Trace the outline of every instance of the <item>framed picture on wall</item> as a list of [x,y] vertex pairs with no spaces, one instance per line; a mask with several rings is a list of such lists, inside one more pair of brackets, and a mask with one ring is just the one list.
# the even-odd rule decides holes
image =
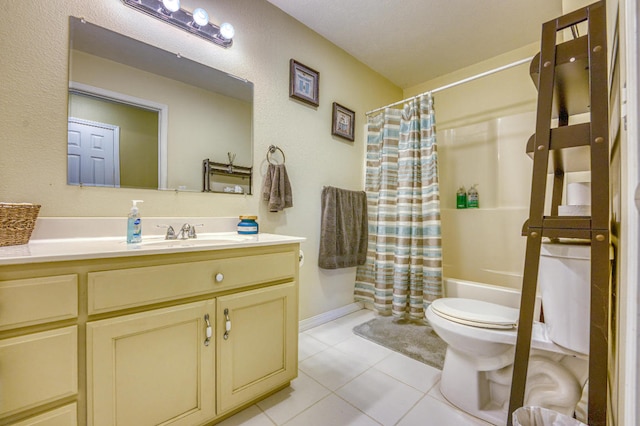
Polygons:
[[312,69],[292,59],[290,61],[290,97],[315,106],[319,106],[319,72]]
[[332,124],[332,135],[338,136],[349,140],[354,141],[355,116],[355,112],[335,102],[333,103]]

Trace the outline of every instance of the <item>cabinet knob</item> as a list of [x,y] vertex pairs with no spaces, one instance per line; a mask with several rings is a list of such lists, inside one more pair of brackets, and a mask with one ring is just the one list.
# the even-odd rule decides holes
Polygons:
[[225,276],[221,273],[217,273],[215,276],[215,281],[219,283],[223,281],[224,277]]

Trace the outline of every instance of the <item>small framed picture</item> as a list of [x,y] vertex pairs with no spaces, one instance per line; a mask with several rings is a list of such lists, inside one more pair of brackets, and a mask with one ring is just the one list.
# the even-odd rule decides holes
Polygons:
[[291,97],[314,106],[319,106],[319,72],[312,69],[292,59],[290,61],[290,97]]
[[355,112],[335,102],[333,103],[332,126],[332,135],[338,136],[349,140],[354,141],[355,116]]

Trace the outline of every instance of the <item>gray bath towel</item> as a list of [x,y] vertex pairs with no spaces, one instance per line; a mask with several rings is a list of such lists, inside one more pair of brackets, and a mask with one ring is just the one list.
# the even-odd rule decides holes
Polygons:
[[292,192],[290,183],[286,169],[284,164],[269,164],[268,169],[263,182],[262,195],[264,200],[268,202],[268,208],[270,212],[277,212],[289,207],[293,207],[292,198]]
[[367,216],[367,200],[365,191],[352,191],[331,187],[324,187],[322,192],[321,207],[321,230],[318,266],[325,269],[333,269],[357,266],[365,263],[367,248],[368,231]]

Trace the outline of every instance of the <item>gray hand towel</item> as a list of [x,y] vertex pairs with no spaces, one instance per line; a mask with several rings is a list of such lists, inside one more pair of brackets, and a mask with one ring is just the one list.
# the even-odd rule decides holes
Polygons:
[[362,191],[352,191],[331,187],[325,187],[322,192],[321,209],[321,228],[319,258],[318,266],[325,269],[333,269],[351,267],[364,264],[366,259],[368,234],[367,203],[366,193]]
[[268,202],[268,208],[270,212],[277,212],[289,207],[293,207],[292,200],[292,192],[290,183],[286,169],[284,164],[274,165],[276,164],[269,164],[263,183],[262,194],[264,200]]

